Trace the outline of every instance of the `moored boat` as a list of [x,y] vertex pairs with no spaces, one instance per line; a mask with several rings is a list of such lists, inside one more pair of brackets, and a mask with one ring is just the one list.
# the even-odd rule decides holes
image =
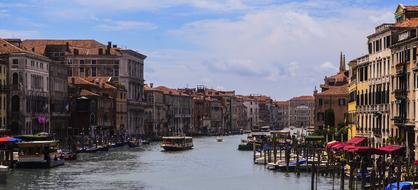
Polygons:
[[100,145],[98,146],[97,147],[97,151],[109,151],[109,146],[102,145],[104,146]]
[[161,145],[162,148],[167,151],[175,151],[191,149],[193,148],[193,141],[192,137],[184,136],[172,136],[168,137],[163,137],[163,141]]
[[64,165],[64,160],[59,156],[57,151],[59,146],[57,141],[30,141],[26,142],[21,142],[16,144],[19,150],[18,159],[17,164],[16,162],[16,167],[21,168],[50,168],[62,165]]
[[223,142],[223,138],[219,136],[216,138],[217,143],[218,142]]
[[146,145],[150,144],[150,141],[145,139],[143,139],[142,141],[141,139],[141,144]]
[[131,148],[139,147],[140,145],[140,141],[138,139],[135,139],[128,141],[128,143],[127,143],[130,148]]

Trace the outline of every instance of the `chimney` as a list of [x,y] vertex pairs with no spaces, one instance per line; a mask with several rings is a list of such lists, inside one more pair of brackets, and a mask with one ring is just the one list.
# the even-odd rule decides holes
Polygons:
[[116,48],[117,48],[117,45],[115,44],[111,47]]
[[153,88],[153,83],[150,83],[150,88]]
[[107,46],[106,53],[108,55],[110,55],[110,50],[112,46],[112,42],[110,41],[109,41]]
[[69,42],[66,42],[66,51],[70,51]]

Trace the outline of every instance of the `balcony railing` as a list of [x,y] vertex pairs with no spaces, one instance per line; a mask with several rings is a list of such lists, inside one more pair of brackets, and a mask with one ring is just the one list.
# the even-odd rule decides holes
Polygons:
[[373,128],[372,131],[374,135],[374,136],[379,137],[381,137],[382,133],[382,129],[380,128]]
[[404,124],[406,122],[406,118],[402,116],[394,116],[393,118],[394,124],[399,126]]
[[396,73],[397,75],[401,75],[405,74],[405,68],[406,64],[403,62],[396,64],[395,69],[396,67]]
[[394,92],[395,98],[398,99],[405,99],[407,96],[406,90],[404,89],[395,89]]

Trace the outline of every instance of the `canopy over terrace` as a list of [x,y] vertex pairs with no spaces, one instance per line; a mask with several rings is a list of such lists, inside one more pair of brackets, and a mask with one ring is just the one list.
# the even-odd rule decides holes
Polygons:
[[377,149],[376,150],[378,154],[394,154],[401,153],[405,148],[406,147],[402,147],[397,145],[388,145]]
[[346,144],[353,145],[358,145],[366,141],[367,139],[367,137],[354,137],[350,139],[346,142]]

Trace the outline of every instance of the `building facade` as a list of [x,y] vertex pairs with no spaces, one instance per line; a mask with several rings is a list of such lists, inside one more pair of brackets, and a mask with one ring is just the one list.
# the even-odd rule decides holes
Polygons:
[[21,47],[35,52],[44,56],[47,46],[58,46],[63,47],[64,52],[53,52],[64,57],[64,61],[68,67],[68,76],[85,77],[112,77],[112,81],[116,82],[125,87],[127,91],[128,115],[128,122],[125,130],[127,136],[138,136],[143,135],[144,109],[144,102],[143,104],[144,94],[143,90],[144,82],[143,67],[146,56],[132,50],[119,48],[110,42],[106,45],[100,43],[94,40],[24,40]]
[[41,132],[46,132],[50,133],[49,102],[49,65],[51,60],[34,52],[23,50],[23,49],[4,40],[0,40],[1,47],[0,48],[0,59],[8,61],[8,84],[10,88],[8,100],[6,101],[10,102],[8,109],[8,116],[9,128],[12,132],[12,134],[33,134]]
[[278,118],[277,116],[278,126],[279,129],[283,129],[289,127],[289,101],[277,101],[276,100],[275,105],[277,108],[277,112]]
[[314,97],[312,96],[298,96],[300,97],[295,97],[289,100],[289,126],[296,127],[306,127],[313,126],[314,124],[314,114],[315,104]]
[[[342,124],[345,125],[347,111],[348,93],[348,73],[345,68],[345,57],[341,52],[340,59],[340,63],[339,72],[335,75],[329,77],[325,77],[324,82],[321,86],[321,92],[314,91],[315,103],[315,128],[323,128],[335,127]],[[332,122],[334,126],[325,126],[327,111],[334,118]]]

